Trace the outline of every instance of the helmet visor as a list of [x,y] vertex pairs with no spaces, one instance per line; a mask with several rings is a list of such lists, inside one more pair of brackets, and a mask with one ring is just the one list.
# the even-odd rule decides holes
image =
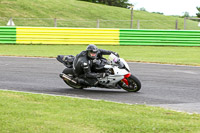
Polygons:
[[96,57],[97,53],[95,52],[91,52],[89,53],[91,57]]
[[92,51],[88,51],[88,55],[91,59],[95,59],[97,56],[97,51],[95,50],[90,50]]

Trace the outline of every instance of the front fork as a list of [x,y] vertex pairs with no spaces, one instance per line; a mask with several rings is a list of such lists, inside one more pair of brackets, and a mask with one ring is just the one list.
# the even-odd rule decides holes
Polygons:
[[125,77],[121,80],[128,86],[129,84],[127,78],[129,78],[131,75],[131,73],[129,73],[123,76]]

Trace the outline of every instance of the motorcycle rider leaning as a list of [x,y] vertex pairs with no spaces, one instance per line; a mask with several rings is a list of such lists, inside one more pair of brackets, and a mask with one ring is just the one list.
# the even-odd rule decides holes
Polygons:
[[91,69],[98,66],[101,62],[107,60],[105,59],[104,59],[102,55],[109,55],[112,53],[116,55],[117,56],[119,56],[116,52],[104,50],[103,49],[99,49],[93,44],[91,44],[87,46],[86,51],[82,51],[80,54],[76,55],[75,59],[73,63],[73,70],[75,74],[78,78],[76,80],[78,83],[83,85],[90,86],[95,86],[99,83],[98,82],[97,78],[102,78],[106,76],[106,73],[101,73],[96,71],[96,69]]

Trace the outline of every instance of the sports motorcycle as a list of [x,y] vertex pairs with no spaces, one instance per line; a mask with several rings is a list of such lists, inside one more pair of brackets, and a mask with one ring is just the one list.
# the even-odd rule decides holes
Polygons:
[[[57,60],[66,66],[66,67],[60,75],[60,76],[67,85],[75,89],[80,89],[93,87],[97,87],[111,89],[123,89],[129,92],[136,92],[140,90],[141,88],[141,83],[139,79],[132,74],[131,75],[130,69],[126,61],[122,58],[120,58],[113,54],[110,54],[108,60],[104,61],[106,60],[103,61],[104,63],[102,67],[103,72],[106,73],[106,76],[99,78],[97,78],[98,83],[94,86],[90,85],[91,86],[80,84],[75,80],[77,77],[73,70],[73,62],[75,58],[73,55],[69,55],[63,56],[65,55],[59,55],[57,56]],[[99,60],[100,62],[102,61],[100,60]]]

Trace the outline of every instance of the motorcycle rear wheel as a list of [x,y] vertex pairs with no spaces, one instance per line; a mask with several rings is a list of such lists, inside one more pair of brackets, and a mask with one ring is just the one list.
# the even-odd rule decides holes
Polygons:
[[83,89],[83,87],[79,85],[75,84],[72,82],[68,80],[63,80],[67,85],[75,89]]
[[141,88],[141,81],[140,83],[139,78],[138,80],[135,76],[131,75],[128,79],[127,77],[128,85],[127,85],[122,81],[119,83],[120,87],[129,92],[138,92]]
[[[75,89],[83,89],[83,87],[70,81],[66,79],[66,80],[63,79],[64,82],[69,86]],[[63,73],[69,76],[69,77],[73,77],[73,73],[74,75],[73,70],[72,68],[65,68],[63,71]]]

